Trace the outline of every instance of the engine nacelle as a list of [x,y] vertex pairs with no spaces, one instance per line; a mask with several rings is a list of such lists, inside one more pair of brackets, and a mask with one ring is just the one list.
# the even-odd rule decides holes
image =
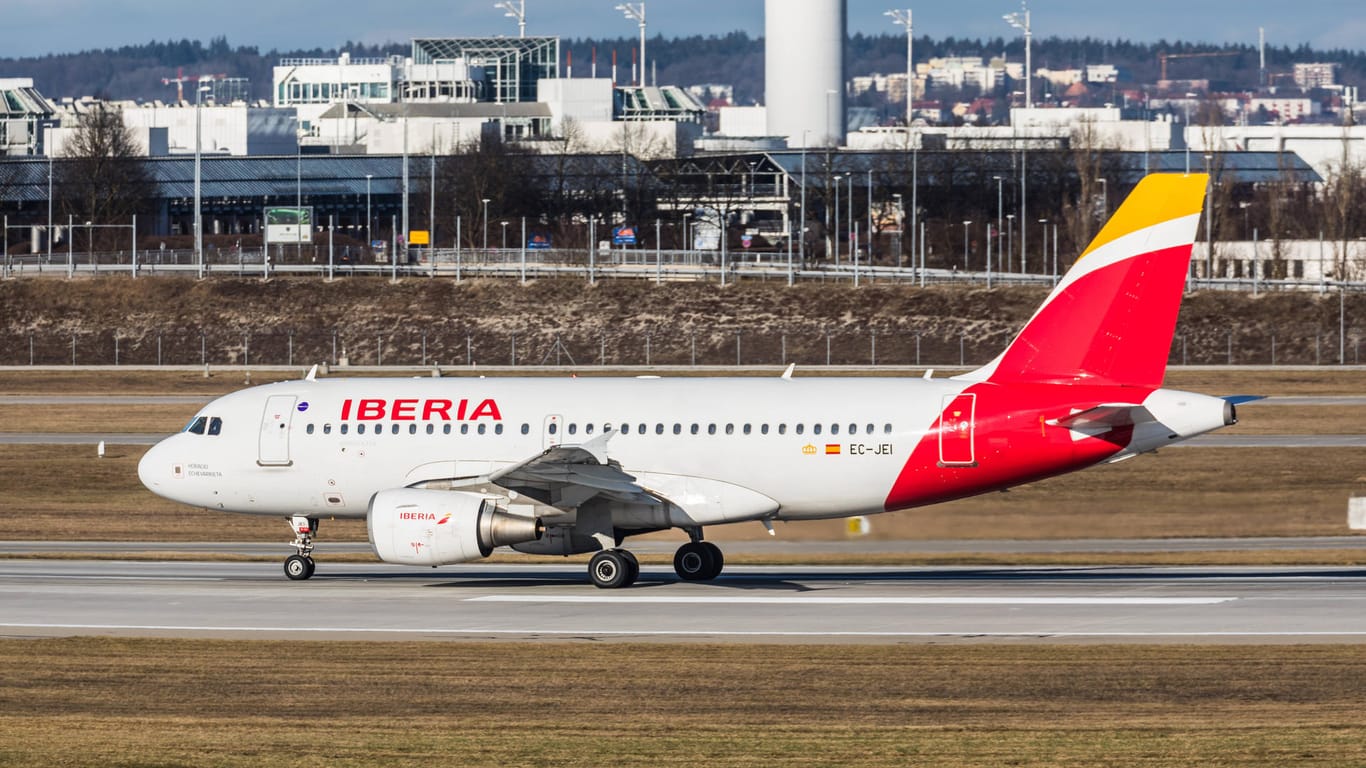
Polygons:
[[411,565],[433,566],[466,562],[486,557],[497,547],[539,540],[545,530],[541,519],[512,515],[497,507],[494,501],[477,494],[453,491],[410,489],[380,491],[371,499],[367,520],[369,539],[375,553],[382,561]]

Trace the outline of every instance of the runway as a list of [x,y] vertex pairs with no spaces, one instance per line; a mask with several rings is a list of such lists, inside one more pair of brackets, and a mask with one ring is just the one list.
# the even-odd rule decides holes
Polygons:
[[481,639],[622,641],[864,643],[1029,641],[1070,642],[1245,643],[1366,642],[1366,568],[1130,567],[732,567],[711,584],[683,583],[666,567],[645,567],[635,588],[608,592],[587,585],[583,564],[453,566],[437,570],[321,562],[313,581],[288,582],[276,563],[245,563],[0,560],[0,635],[33,637],[82,635],[351,640]]

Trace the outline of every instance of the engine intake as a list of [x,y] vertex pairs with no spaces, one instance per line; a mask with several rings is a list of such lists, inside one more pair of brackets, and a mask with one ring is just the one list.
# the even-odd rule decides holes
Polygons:
[[497,507],[494,501],[475,493],[417,489],[396,489],[378,492],[371,500],[367,518],[369,538],[375,554],[385,562],[431,566],[467,562],[489,556],[494,548],[539,540],[545,531],[541,519],[513,515]]

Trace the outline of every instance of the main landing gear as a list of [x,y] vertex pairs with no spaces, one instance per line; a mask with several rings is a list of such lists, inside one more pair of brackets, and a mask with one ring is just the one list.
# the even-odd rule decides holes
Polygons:
[[[723,552],[713,543],[701,540],[700,531],[694,534],[694,540],[680,547],[674,556],[674,568],[680,579],[687,581],[707,581],[717,578],[724,566]],[[639,577],[640,567],[637,559],[631,552],[618,548],[601,551],[594,555],[589,564],[589,576],[595,586],[605,589],[630,587]]]
[[315,564],[311,556],[313,545],[313,537],[317,533],[319,522],[318,518],[310,518],[302,516],[293,516],[289,521],[292,530],[295,534],[295,540],[291,543],[298,553],[290,556],[284,561],[284,573],[291,580],[306,580],[313,576],[315,569]]

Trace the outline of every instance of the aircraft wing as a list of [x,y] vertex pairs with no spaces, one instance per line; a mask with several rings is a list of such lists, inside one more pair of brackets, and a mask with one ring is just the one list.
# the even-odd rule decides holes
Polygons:
[[621,502],[643,504],[660,504],[664,501],[637,484],[635,477],[623,471],[617,463],[608,459],[605,450],[607,442],[615,433],[606,433],[582,444],[554,446],[533,457],[497,471],[488,476],[487,481],[502,488],[529,496],[551,506],[566,508],[575,507],[596,496],[600,496]]

